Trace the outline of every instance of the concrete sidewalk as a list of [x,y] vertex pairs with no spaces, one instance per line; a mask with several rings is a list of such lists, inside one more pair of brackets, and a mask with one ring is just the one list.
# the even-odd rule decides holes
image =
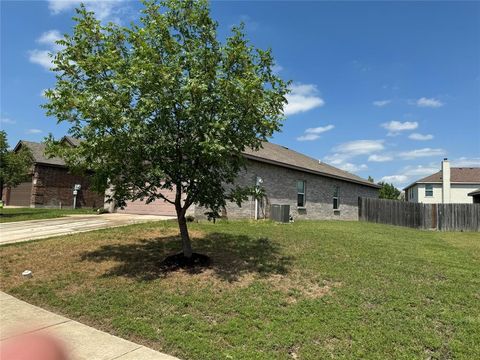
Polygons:
[[106,333],[80,323],[58,315],[29,304],[0,291],[0,342],[18,334],[18,329],[21,329],[21,333],[32,332],[47,332],[62,340],[69,351],[72,360],[178,360],[177,358],[158,352],[148,348]]
[[145,215],[121,214],[113,213],[115,214],[89,215],[73,215],[59,218],[38,220],[0,223],[0,245],[39,239],[55,236],[77,233],[106,228],[116,227],[151,221],[165,220],[175,218],[170,216]]

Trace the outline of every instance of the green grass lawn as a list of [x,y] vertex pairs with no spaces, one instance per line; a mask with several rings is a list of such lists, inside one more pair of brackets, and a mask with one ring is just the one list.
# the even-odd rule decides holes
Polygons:
[[62,217],[67,215],[76,214],[94,214],[95,212],[92,208],[78,209],[67,209],[25,208],[4,208],[0,210],[0,223],[8,222],[21,221],[55,218]]
[[[358,359],[480,359],[480,233],[440,233],[358,222],[299,222],[281,226],[268,222],[226,222],[190,224],[195,251],[210,255],[213,260],[211,268],[203,271],[162,272],[157,265],[165,256],[180,250],[175,222],[159,222],[105,230],[1,247],[1,289],[22,299],[109,332],[185,359],[322,359],[335,358]],[[33,271],[33,279],[23,279],[20,274],[25,268]]]

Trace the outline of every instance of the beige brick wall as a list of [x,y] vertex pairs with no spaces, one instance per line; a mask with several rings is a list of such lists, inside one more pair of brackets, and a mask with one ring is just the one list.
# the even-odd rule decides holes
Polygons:
[[[266,190],[266,200],[264,204],[265,215],[269,217],[269,209],[271,204],[289,204],[291,215],[296,219],[327,219],[358,220],[358,196],[378,198],[378,190],[367,186],[284,168],[279,166],[249,160],[247,170],[240,173],[238,177],[237,184],[241,186],[254,186],[257,175],[263,179],[262,187]],[[253,219],[255,214],[254,199],[249,199],[239,207],[233,203],[227,204],[224,215],[231,219]],[[306,202],[305,209],[298,209],[296,183],[299,179],[306,181]],[[339,187],[340,208],[338,212],[333,211],[333,194],[335,185]],[[205,208],[195,207],[192,211],[198,219],[204,217]]]

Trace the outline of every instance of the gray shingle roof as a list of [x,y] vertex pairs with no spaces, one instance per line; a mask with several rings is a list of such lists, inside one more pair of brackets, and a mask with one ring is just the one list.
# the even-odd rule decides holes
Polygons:
[[320,175],[339,179],[377,188],[380,188],[380,186],[358,176],[343,170],[337,168],[288,148],[286,147],[268,142],[264,142],[263,147],[257,151],[254,151],[250,149],[244,151],[244,155],[250,159],[266,162],[290,168],[308,172]]
[[37,163],[52,165],[57,166],[64,166],[66,165],[63,159],[59,157],[55,157],[49,158],[45,154],[46,145],[42,143],[32,142],[30,141],[20,140],[16,146],[15,151],[19,149],[24,146],[30,150],[34,159],[34,162]]
[[[335,178],[372,187],[379,188],[380,186],[358,176],[332,166],[283,146],[264,141],[263,147],[256,152],[250,149],[243,152],[246,158],[258,161],[265,162],[281,166],[328,177]],[[58,157],[48,158],[45,154],[45,144],[21,140],[14,149],[18,149],[21,145],[29,148],[33,155],[35,162],[45,164],[57,166],[66,166],[64,160]],[[70,137],[64,137],[65,140],[74,146],[78,146],[80,140]]]

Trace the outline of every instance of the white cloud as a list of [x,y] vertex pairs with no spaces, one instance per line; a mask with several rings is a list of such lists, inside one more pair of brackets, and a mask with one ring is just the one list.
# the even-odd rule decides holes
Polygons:
[[368,161],[373,162],[384,162],[391,161],[393,160],[393,156],[389,155],[375,154],[373,154],[369,156]]
[[119,8],[124,0],[48,0],[48,5],[50,10],[52,14],[59,14],[63,12],[69,11],[77,7],[83,2],[89,11],[94,11],[96,16],[100,20],[110,20],[118,22],[118,18],[115,17],[120,10]]
[[37,40],[38,43],[45,45],[52,49],[59,50],[63,47],[55,42],[63,38],[62,34],[57,30],[49,30],[49,31],[42,33],[40,37]]
[[318,94],[318,90],[316,85],[310,84],[293,84],[290,88],[291,91],[286,97],[288,104],[285,105],[284,110],[284,114],[287,116],[308,111],[314,109],[314,108],[323,106],[325,102]]
[[386,123],[381,124],[381,126],[389,131],[387,135],[392,136],[398,135],[400,132],[405,131],[413,130],[417,128],[419,123],[415,122],[411,122],[407,121],[405,122],[395,121],[391,121]]
[[340,165],[339,166],[340,169],[350,172],[357,172],[364,171],[368,169],[368,167],[366,164],[362,164],[358,165],[348,162]]
[[421,157],[425,157],[442,156],[446,154],[446,151],[442,149],[438,148],[435,149],[431,148],[425,148],[421,149],[417,149],[409,151],[401,152],[399,156],[404,159],[413,159]]
[[435,163],[431,163],[427,165],[408,166],[403,169],[402,173],[407,176],[410,177],[423,177],[438,172],[439,170],[440,165],[436,165]]
[[480,167],[480,157],[474,158],[460,157],[460,158],[452,160],[451,162],[452,166],[459,167]]
[[273,73],[277,74],[281,72],[284,68],[279,64],[277,63],[273,65],[272,68]]
[[47,50],[41,50],[36,49],[29,51],[29,61],[36,64],[41,65],[44,69],[49,70],[52,68],[52,57],[50,57],[50,55],[51,51]]
[[407,182],[408,178],[406,175],[392,175],[388,176],[385,176],[380,179],[381,182],[392,183],[396,186],[398,185],[396,184],[404,184]]
[[435,173],[439,171],[439,165],[432,163],[428,165],[408,166],[404,167],[403,169],[396,174],[382,177],[381,181],[392,183],[398,187],[402,187],[407,185],[412,182],[424,177]]
[[379,107],[383,107],[391,103],[391,100],[376,100],[378,101],[373,101],[373,105]]
[[409,135],[409,138],[413,140],[422,141],[432,140],[434,137],[433,135],[429,134],[427,134],[413,133]]
[[42,33],[37,40],[38,43],[47,47],[47,49],[36,49],[28,51],[29,57],[29,61],[36,64],[41,65],[44,69],[49,70],[53,67],[52,61],[54,56],[56,52],[62,49],[62,46],[55,42],[59,40],[63,38],[63,37],[58,30],[49,30],[49,31]]
[[314,134],[310,133],[311,134],[307,134],[297,137],[298,142],[299,141],[312,141],[317,139],[321,137],[317,134]]
[[332,130],[334,127],[334,125],[329,125],[322,127],[308,128],[304,131],[307,133],[315,134],[319,134]]
[[423,98],[419,98],[416,102],[416,105],[420,107],[429,107],[436,108],[440,107],[444,105],[440,100],[434,98],[430,98],[422,97]]
[[39,129],[31,128],[32,129],[27,129],[26,133],[29,134],[38,134],[43,132],[43,131]]
[[320,134],[331,130],[334,129],[334,125],[328,125],[321,127],[323,126],[312,128],[308,128],[305,130],[305,134],[297,138],[298,141],[312,141],[317,139],[320,138]]
[[340,144],[332,148],[332,154],[325,156],[324,159],[327,162],[333,165],[340,167],[348,163],[348,160],[357,156],[362,155],[369,155],[376,152],[384,150],[384,140],[357,140]]
[[352,141],[340,144],[334,147],[333,151],[340,153],[352,155],[353,156],[365,154],[369,154],[374,152],[384,150],[384,140],[355,140],[357,141]]
[[16,121],[9,118],[3,117],[1,117],[0,120],[0,124],[15,124],[16,122]]

